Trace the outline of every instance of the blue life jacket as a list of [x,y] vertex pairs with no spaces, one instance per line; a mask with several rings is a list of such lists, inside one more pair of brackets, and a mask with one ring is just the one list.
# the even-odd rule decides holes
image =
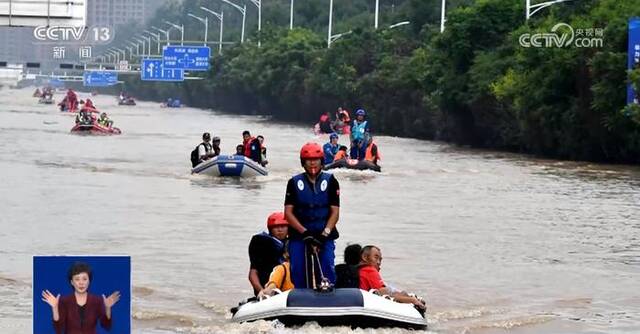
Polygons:
[[321,172],[316,179],[315,188],[304,173],[297,175],[293,177],[294,184],[298,201],[294,207],[294,214],[303,226],[312,232],[322,232],[330,215],[329,195],[328,191],[329,183],[332,174]]
[[[279,254],[283,254],[284,250],[284,242],[278,239],[270,234],[266,231],[265,231],[255,235],[269,240],[274,243],[273,244],[274,248],[276,249]],[[279,262],[282,263],[284,262],[284,258],[282,255],[279,259]]]
[[364,138],[365,132],[367,127],[368,121],[364,120],[361,124],[356,121],[353,122],[352,131],[352,137],[354,141],[357,140],[363,140]]
[[335,156],[339,149],[339,145],[332,145],[329,141],[329,143],[324,144],[323,148],[324,154],[324,163],[325,165],[333,162]]

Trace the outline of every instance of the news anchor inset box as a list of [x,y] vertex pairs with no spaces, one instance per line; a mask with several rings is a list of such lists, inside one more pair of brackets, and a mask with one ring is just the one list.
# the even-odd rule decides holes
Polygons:
[[[57,327],[95,326],[98,334],[131,334],[131,261],[129,256],[33,256],[33,334],[55,334]],[[86,302],[82,308],[76,301],[76,292],[82,297],[86,291]],[[58,321],[54,321],[53,308],[52,304],[57,306],[59,315]],[[111,317],[107,317],[107,309],[109,305],[111,310]],[[111,327],[107,331],[104,327]]]

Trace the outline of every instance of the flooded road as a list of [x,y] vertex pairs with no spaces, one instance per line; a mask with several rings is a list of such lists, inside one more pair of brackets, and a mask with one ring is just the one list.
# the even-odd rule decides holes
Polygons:
[[[141,102],[135,107],[118,106],[113,96],[92,97],[98,108],[108,113],[123,132],[120,136],[80,136],[69,134],[74,117],[57,112],[54,106],[38,105],[30,89],[0,90],[0,333],[31,333],[31,269],[33,255],[131,255],[133,272],[133,333],[328,332],[310,324],[296,330],[282,329],[267,322],[239,325],[230,323],[227,310],[249,295],[247,243],[253,234],[263,230],[268,213],[282,209],[287,179],[301,170],[297,155],[303,142],[322,139],[313,135],[310,128],[274,123],[263,118],[227,115],[199,109],[161,109],[157,103]],[[439,143],[391,137],[376,137],[383,156],[383,173],[336,171],[341,187],[340,238],[337,245],[337,263],[346,243],[376,244],[383,251],[382,276],[390,283],[427,297],[430,331],[440,333],[640,333],[640,168],[542,160],[520,155],[464,149]],[[222,138],[222,152],[232,153],[245,128],[266,137],[270,170],[268,177],[243,180],[190,176],[189,154],[206,130]],[[349,328],[330,328],[329,332],[350,333]],[[378,330],[373,333],[399,333],[403,330]]]

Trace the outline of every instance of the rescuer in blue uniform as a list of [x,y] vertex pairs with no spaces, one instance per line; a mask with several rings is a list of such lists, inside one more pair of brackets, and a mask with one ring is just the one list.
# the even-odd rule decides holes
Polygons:
[[[314,288],[320,286],[321,273],[331,284],[335,284],[335,240],[339,236],[336,226],[339,216],[339,183],[332,174],[322,172],[322,168],[324,156],[322,147],[316,143],[307,143],[302,148],[300,154],[301,164],[305,171],[293,177],[288,181],[285,199],[285,216],[290,225],[289,234],[289,251],[291,267],[291,277],[295,288]],[[317,254],[318,261],[312,258],[309,254]]]
[[356,119],[354,119],[352,123],[351,134],[351,146],[350,155],[351,159],[363,160],[365,157],[365,153],[367,145],[365,141],[366,135],[370,133],[369,125],[367,120],[365,120],[366,115],[366,111],[362,109],[358,109],[355,114],[356,114]]
[[324,158],[324,164],[326,165],[332,163],[339,149],[339,147],[338,142],[339,138],[338,134],[334,133],[331,133],[330,137],[330,141],[323,146]]

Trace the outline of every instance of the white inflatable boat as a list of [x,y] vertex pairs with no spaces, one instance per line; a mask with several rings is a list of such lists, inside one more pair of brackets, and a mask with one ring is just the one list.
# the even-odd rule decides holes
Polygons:
[[287,326],[294,326],[313,321],[322,326],[345,326],[365,328],[394,327],[417,329],[426,329],[427,325],[426,320],[422,314],[410,304],[402,304],[363,290],[351,289],[337,289],[326,292],[315,291],[311,289],[294,289],[260,301],[256,300],[242,304],[232,310],[233,316],[231,321],[240,322],[247,322],[259,320],[278,320]]
[[261,176],[269,175],[267,169],[254,161],[244,156],[238,155],[220,155],[201,163],[192,169],[192,173],[216,176],[238,176],[242,177]]

